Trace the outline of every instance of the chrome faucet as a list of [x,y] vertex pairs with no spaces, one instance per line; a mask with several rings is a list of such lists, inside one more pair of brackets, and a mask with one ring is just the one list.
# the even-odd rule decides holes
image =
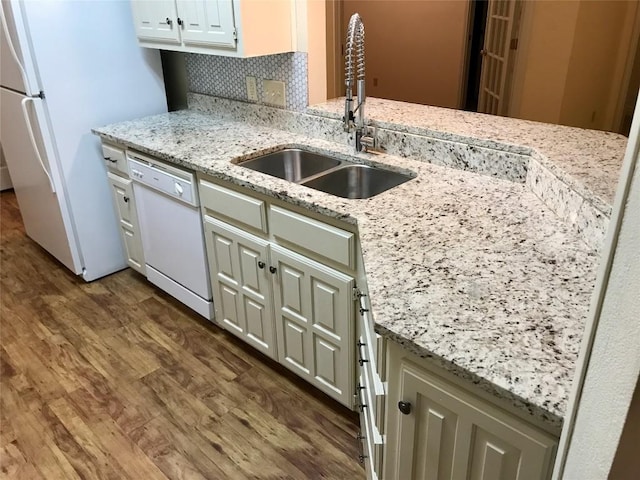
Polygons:
[[[345,62],[345,83],[346,87],[345,104],[345,110],[343,119],[345,132],[350,132],[355,129],[355,145],[356,151],[366,151],[367,148],[371,149],[377,146],[375,130],[367,127],[365,119],[365,103],[366,99],[365,88],[365,69],[364,40],[365,32],[363,23],[358,13],[354,13],[349,20],[347,31]],[[354,82],[354,71],[357,65],[357,106],[353,109],[353,98],[352,90]],[[357,112],[357,120],[355,115]]]

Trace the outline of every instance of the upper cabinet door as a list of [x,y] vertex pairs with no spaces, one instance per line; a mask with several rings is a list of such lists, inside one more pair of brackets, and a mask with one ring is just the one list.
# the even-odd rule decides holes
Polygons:
[[182,39],[185,45],[211,45],[223,47],[235,48],[236,40],[233,5],[231,0],[176,0],[179,14]]
[[180,44],[180,32],[178,22],[178,16],[174,0],[132,0],[132,4],[133,16],[137,35],[139,39],[149,41],[160,41],[166,43]]

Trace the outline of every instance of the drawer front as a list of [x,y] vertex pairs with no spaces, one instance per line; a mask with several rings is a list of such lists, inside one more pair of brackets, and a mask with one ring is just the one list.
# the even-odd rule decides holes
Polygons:
[[[367,393],[367,389],[361,389],[359,393],[359,399],[360,405],[365,405],[365,407],[361,408],[360,417],[363,456],[362,461],[364,462],[368,479],[377,479],[382,466],[383,439],[372,420],[372,417],[369,412],[370,408],[370,399]],[[366,384],[366,379],[361,374],[360,379],[361,384]]]
[[359,338],[358,359],[360,366],[359,373],[363,383],[360,384],[360,392],[366,399],[365,404],[367,405],[366,412],[370,418],[370,422],[375,426],[378,432],[382,433],[384,420],[384,402],[385,388],[376,370],[375,360],[371,355],[371,350],[365,342],[367,341],[362,336]]
[[353,233],[343,230],[310,218],[276,206],[270,206],[270,221],[271,233],[277,238],[298,246],[353,269],[355,268],[355,237]]
[[224,217],[232,223],[251,227],[265,233],[267,232],[266,214],[265,203],[260,200],[221,186],[202,179],[200,181],[200,191],[201,203],[207,210]]
[[103,143],[102,146],[102,154],[108,169],[119,172],[125,175],[128,175],[126,158],[124,149],[114,146]]

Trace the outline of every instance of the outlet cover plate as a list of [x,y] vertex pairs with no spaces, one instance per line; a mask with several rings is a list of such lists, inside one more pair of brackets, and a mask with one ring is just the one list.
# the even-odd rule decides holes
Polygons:
[[273,80],[264,80],[263,84],[264,98],[265,103],[281,107],[286,107],[285,87],[285,83],[281,81]]
[[258,100],[257,88],[256,77],[252,76],[246,76],[247,97],[249,101],[253,101],[257,102]]

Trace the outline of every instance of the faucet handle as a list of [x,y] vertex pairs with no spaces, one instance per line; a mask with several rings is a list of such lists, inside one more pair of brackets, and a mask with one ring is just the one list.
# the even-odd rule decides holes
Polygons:
[[362,147],[362,150],[368,151],[373,150],[382,150],[377,135],[377,127],[373,126],[365,126],[359,141]]

